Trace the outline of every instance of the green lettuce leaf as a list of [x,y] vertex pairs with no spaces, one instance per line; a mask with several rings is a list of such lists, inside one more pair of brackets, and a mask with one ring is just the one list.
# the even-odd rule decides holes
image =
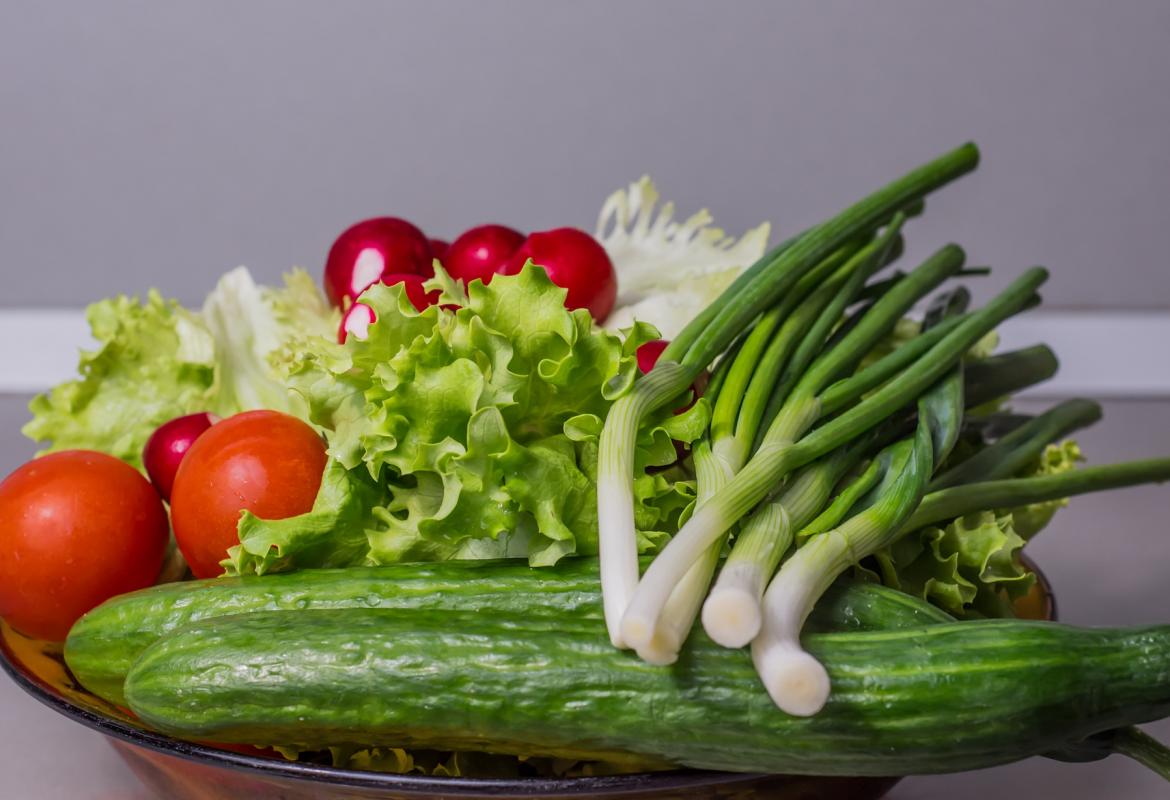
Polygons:
[[204,304],[202,312],[191,312],[151,291],[144,302],[123,296],[93,304],[86,312],[98,349],[82,353],[77,377],[34,399],[30,407],[34,417],[23,429],[28,437],[48,444],[46,451],[75,448],[99,450],[141,467],[142,448],[156,427],[178,416],[205,411],[227,416],[248,409],[269,408],[306,416],[308,408],[284,385],[282,364],[314,338],[333,337],[339,321],[307,274],[300,270],[288,274],[284,288],[270,289],[256,285],[247,270],[240,268],[224,276]]
[[[1048,445],[1034,464],[1018,477],[1036,477],[1059,474],[1073,469],[1084,460],[1079,444],[1072,440],[1067,440],[1059,443]],[[1068,505],[1068,498],[1060,499],[1011,509],[1016,531],[1028,541],[1048,525],[1057,511]]]
[[[943,526],[933,526],[911,532],[877,555],[877,577],[886,584],[929,600],[955,616],[1011,616],[1011,601],[1025,595],[1037,578],[1019,558],[1026,543],[1048,524],[1059,509],[1068,505],[1068,498],[1060,499],[1015,508],[984,511],[954,520]],[[1077,442],[1070,440],[1048,446],[1038,459],[1017,477],[1032,477],[1057,474],[1073,469],[1083,458]]]
[[[246,518],[240,528],[241,545],[227,566],[241,572],[331,564],[465,558],[526,557],[533,566],[550,565],[568,555],[597,553],[597,436],[614,392],[636,379],[636,348],[659,333],[648,325],[635,326],[622,337],[595,327],[587,311],[564,309],[565,291],[552,283],[543,269],[528,264],[517,276],[497,276],[488,287],[474,282],[466,292],[440,269],[428,288],[442,290],[440,304],[417,313],[399,286],[375,285],[361,296],[377,316],[365,341],[352,336],[344,346],[317,338],[289,364],[288,381],[303,400],[311,421],[327,433],[334,485],[325,485],[311,514],[274,524]],[[653,549],[674,531],[693,498],[693,485],[678,469],[662,471],[677,459],[671,437],[690,442],[700,434],[709,412],[702,401],[682,415],[661,412],[646,428],[638,447],[637,503],[643,550]],[[330,524],[338,525],[338,552],[322,551]],[[377,492],[378,500],[351,501],[357,490]],[[350,549],[362,529],[369,547]],[[350,516],[344,508],[363,509],[365,517]],[[353,475],[346,494],[342,473]]]
[[984,511],[956,519],[943,527],[933,526],[910,533],[876,555],[880,579],[887,585],[928,600],[957,617],[1010,615],[1010,600],[1025,595],[1035,581],[1035,575],[1020,561],[1020,553],[1026,541],[1015,529],[1011,513]]
[[311,339],[335,336],[339,320],[304,271],[291,272],[283,289],[267,289],[256,284],[247,269],[240,267],[222,277],[203,305],[201,319],[215,341],[217,384],[211,410],[223,416],[254,409],[272,409],[305,417],[308,411],[299,397],[289,391],[279,368],[288,354],[305,347]]
[[174,417],[209,409],[217,388],[215,341],[197,315],[151,291],[144,302],[123,296],[99,302],[87,308],[87,318],[98,348],[81,353],[78,378],[59,385],[31,401],[33,418],[22,430],[30,439],[48,444],[45,452],[66,449],[90,449],[105,452],[140,468],[143,447],[155,428]]
[[766,222],[743,234],[738,240],[713,225],[710,213],[703,209],[680,223],[673,220],[674,203],[659,205],[660,195],[649,177],[644,177],[607,197],[597,223],[596,238],[606,248],[617,273],[619,292],[616,307],[605,323],[612,330],[626,329],[637,320],[652,323],[666,339],[674,338],[683,327],[725,289],[741,271],[763,256],[771,228]]

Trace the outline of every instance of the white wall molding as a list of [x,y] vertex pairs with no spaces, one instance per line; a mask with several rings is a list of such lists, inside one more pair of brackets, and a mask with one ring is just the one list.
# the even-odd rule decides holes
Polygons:
[[[1082,395],[1103,398],[1170,398],[1170,312],[1059,311],[1051,310],[1030,313],[1011,320],[1001,328],[1001,351],[1045,341],[1052,346],[1062,361],[1058,377],[1028,393],[1035,397],[1064,397]],[[82,311],[59,309],[0,309],[0,393],[29,393],[42,391],[75,375],[78,349],[93,346]]]

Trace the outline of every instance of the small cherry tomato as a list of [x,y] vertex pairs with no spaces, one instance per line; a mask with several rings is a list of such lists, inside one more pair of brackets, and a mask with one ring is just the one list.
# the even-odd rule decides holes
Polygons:
[[36,638],[62,642],[77,618],[111,597],[152,585],[161,570],[169,536],[165,506],[149,482],[135,469],[112,456],[90,451],[64,451],[40,457],[19,468],[0,484],[0,615],[19,631]]
[[310,512],[319,489],[326,461],[326,450],[323,441],[309,425],[294,417],[274,411],[261,410],[242,413],[217,423],[194,443],[178,469],[171,501],[172,523],[177,544],[195,576],[203,579],[221,574],[220,561],[226,558],[228,548],[238,544],[237,526],[242,512],[247,510],[264,519],[282,519]]

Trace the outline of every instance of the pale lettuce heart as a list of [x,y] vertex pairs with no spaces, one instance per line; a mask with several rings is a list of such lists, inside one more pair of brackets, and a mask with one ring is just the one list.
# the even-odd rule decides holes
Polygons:
[[771,227],[765,222],[736,239],[713,225],[711,214],[703,209],[681,222],[674,221],[674,203],[659,204],[660,196],[650,177],[645,176],[610,195],[602,206],[595,234],[614,263],[618,282],[617,306],[605,323],[613,331],[629,327],[636,319],[657,326],[665,338],[671,338],[730,284],[737,274],[764,255]]

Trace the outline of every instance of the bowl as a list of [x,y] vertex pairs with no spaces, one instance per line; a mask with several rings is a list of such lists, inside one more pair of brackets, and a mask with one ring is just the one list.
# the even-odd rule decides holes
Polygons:
[[[562,798],[681,798],[735,800],[760,797],[775,800],[876,800],[886,795],[899,779],[770,775],[691,770],[679,770],[608,776],[565,778],[462,778],[388,774],[330,767],[266,756],[250,748],[228,749],[223,746],[182,741],[147,729],[126,711],[88,692],[73,679],[62,658],[60,646],[26,638],[0,621],[0,666],[23,690],[57,712],[105,735],[140,780],[157,796],[175,800],[305,800],[325,798],[332,800],[419,800],[423,798],[512,798],[528,800],[550,800]],[[1055,605],[1047,579],[1037,570],[1038,580],[1031,593],[1016,605],[1021,617],[1055,620]]]

